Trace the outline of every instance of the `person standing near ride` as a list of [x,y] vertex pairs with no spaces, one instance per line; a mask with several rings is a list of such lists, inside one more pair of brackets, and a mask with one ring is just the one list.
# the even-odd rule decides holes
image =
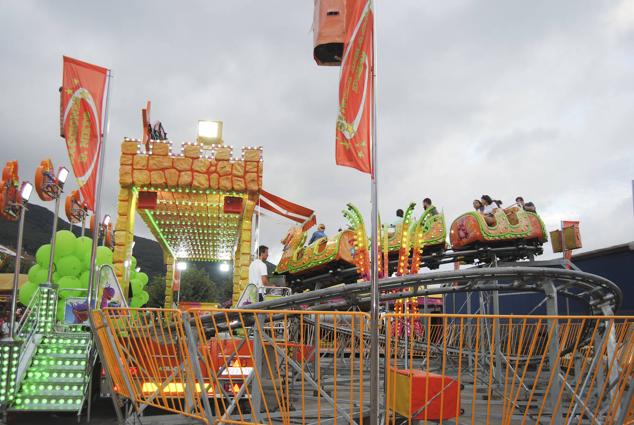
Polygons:
[[438,212],[435,206],[434,207],[430,198],[425,198],[423,201],[424,212],[430,216],[433,216],[438,215]]
[[268,246],[261,245],[258,249],[258,258],[252,261],[249,267],[249,283],[257,286],[259,291],[262,287],[269,286],[268,274],[267,267],[265,262],[268,257]]
[[325,230],[325,225],[322,223],[323,224],[319,224],[317,229],[312,235],[308,243],[309,246],[311,244],[315,241],[322,238],[326,237]]
[[404,211],[401,209],[397,209],[396,214],[396,218],[394,222],[393,221],[392,226],[394,226],[398,225],[402,223],[404,218]]

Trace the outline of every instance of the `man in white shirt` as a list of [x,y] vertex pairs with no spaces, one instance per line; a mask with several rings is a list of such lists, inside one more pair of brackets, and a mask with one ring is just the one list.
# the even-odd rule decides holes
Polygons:
[[258,257],[250,264],[249,269],[249,283],[256,285],[259,289],[265,286],[268,286],[269,284],[267,269],[265,262],[268,257],[268,247],[261,245],[258,249]]

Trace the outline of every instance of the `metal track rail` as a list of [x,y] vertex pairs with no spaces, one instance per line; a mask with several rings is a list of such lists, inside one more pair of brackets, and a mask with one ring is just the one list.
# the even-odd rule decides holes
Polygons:
[[[602,314],[608,309],[614,312],[621,306],[622,293],[619,287],[609,280],[599,276],[579,271],[544,267],[516,266],[503,267],[477,268],[455,271],[442,271],[380,279],[379,286],[381,293],[381,301],[386,301],[416,296],[425,296],[466,292],[498,291],[502,293],[510,292],[532,292],[548,294],[550,285],[556,284],[557,295],[578,299],[586,304],[590,314]],[[320,310],[330,310],[367,304],[370,296],[370,283],[366,281],[295,294],[287,297],[251,304],[250,309],[272,310],[298,308]]]

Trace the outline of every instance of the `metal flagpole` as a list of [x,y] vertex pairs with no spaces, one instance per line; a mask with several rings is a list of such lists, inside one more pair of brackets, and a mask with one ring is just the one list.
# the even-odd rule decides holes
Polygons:
[[377,140],[376,105],[376,65],[377,61],[376,46],[376,16],[373,0],[369,0],[373,19],[372,46],[373,50],[372,71],[372,126],[371,149],[372,166],[371,183],[371,272],[370,278],[371,288],[371,341],[370,402],[370,425],[379,425],[379,419],[379,325],[379,303],[378,274],[378,227],[377,172]]
[[[100,227],[100,207],[103,172],[103,166],[105,159],[105,148],[109,127],[109,115],[110,93],[111,80],[112,76],[110,70],[107,70],[107,76],[106,103],[103,124],[102,139],[100,148],[97,179],[96,178],[95,209],[94,213],[95,221],[92,233],[92,245],[89,274],[89,288],[92,288],[93,282],[95,278],[95,271],[96,254],[98,243],[98,239]],[[123,295],[127,298],[127,293]],[[88,308],[92,308],[90,305]]]

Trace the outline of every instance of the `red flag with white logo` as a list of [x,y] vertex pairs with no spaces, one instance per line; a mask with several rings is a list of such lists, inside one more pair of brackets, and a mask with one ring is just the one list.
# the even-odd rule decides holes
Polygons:
[[103,116],[108,69],[64,56],[63,61],[63,82],[61,94],[61,122],[71,164],[81,192],[89,208],[94,211],[95,207],[95,189],[100,156],[100,151],[104,130]]
[[374,57],[373,52],[373,34],[374,18],[370,0],[348,0],[346,6],[346,34],[341,69],[339,92],[339,110],[336,128],[336,164],[351,167],[366,173],[371,173],[371,151],[372,111],[374,91],[373,78]]

